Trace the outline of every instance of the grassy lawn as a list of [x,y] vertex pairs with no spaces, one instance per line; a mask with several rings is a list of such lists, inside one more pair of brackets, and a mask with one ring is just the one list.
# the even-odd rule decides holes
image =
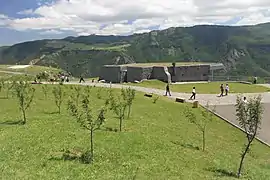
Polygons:
[[[176,92],[180,92],[191,93],[193,87],[195,86],[198,94],[217,94],[221,93],[219,88],[221,83],[226,84],[226,82],[211,82],[209,83],[200,83],[180,84],[174,84],[169,87],[171,87],[171,91]],[[257,85],[253,85],[240,83],[234,82],[229,82],[230,92],[231,93],[251,93],[266,92],[270,92],[269,88]],[[136,86],[148,87],[153,88],[161,89],[165,89],[166,83],[160,81],[154,80],[149,80],[141,83],[128,83],[128,84]]]
[[7,80],[8,78],[11,82],[13,80],[17,80],[19,79],[28,81],[32,81],[36,78],[35,77],[34,75],[28,75],[16,74],[6,73],[0,72],[0,79],[3,78]]
[[[89,133],[78,124],[68,113],[66,109],[66,100],[63,106],[61,115],[55,113],[57,109],[51,92],[46,100],[40,86],[35,84],[36,94],[33,103],[27,114],[28,120],[26,125],[7,125],[6,121],[15,121],[21,118],[15,98],[5,99],[5,91],[0,92],[0,163],[1,179],[31,179],[35,180],[40,179],[92,179],[113,180],[133,179],[144,180],[157,180],[179,179],[183,180],[198,179],[202,180],[221,179],[235,179],[225,175],[227,172],[236,172],[239,163],[241,151],[245,142],[244,134],[221,120],[216,119],[209,125],[206,138],[206,152],[197,149],[201,144],[201,135],[196,126],[188,122],[183,115],[183,108],[189,104],[178,104],[162,96],[154,105],[150,99],[137,92],[130,119],[124,121],[124,132],[105,131],[105,127],[118,128],[118,121],[110,111],[106,116],[106,123],[103,129],[95,133],[95,160],[93,164],[83,164],[78,161],[66,161],[58,159],[56,154],[64,149],[84,151],[89,147]],[[243,179],[262,180],[268,180],[270,176],[269,148],[255,141],[252,151],[247,157],[244,167]],[[105,99],[96,99],[97,88],[92,88],[91,93],[93,107],[98,107]],[[192,109],[199,117],[201,109]],[[67,95],[70,91],[68,85],[64,85]],[[109,92],[101,88],[101,92],[104,96]],[[119,93],[119,90],[114,90],[114,93]]]
[[64,48],[61,50],[76,50],[74,49],[81,50],[100,50],[117,51],[125,51],[128,46],[129,48],[130,44],[117,45],[111,44],[101,44],[89,45],[82,43],[74,43],[63,41],[51,41],[46,44],[47,47],[60,48]]

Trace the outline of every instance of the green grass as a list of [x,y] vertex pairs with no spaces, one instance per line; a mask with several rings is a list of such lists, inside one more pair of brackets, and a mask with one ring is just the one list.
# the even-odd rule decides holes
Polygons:
[[89,45],[82,43],[74,43],[63,41],[51,41],[46,44],[47,47],[59,48],[66,51],[67,50],[100,50],[117,51],[125,51],[128,46],[129,48],[130,44],[117,45],[111,44],[101,44]]
[[[193,87],[196,87],[196,92],[199,94],[219,94],[220,92],[220,88],[219,88],[221,83],[226,84],[226,82],[210,82],[208,83],[198,83],[178,84],[173,84],[169,87],[171,87],[171,91],[176,92],[192,93],[191,92]],[[230,93],[253,93],[266,92],[270,92],[269,88],[258,85],[249,84],[245,84],[236,82],[228,82],[230,89]],[[164,82],[155,80],[147,80],[149,81],[144,81],[141,83],[127,83],[136,86],[148,87],[150,88],[165,89],[166,85]]]
[[34,75],[29,75],[13,74],[0,72],[0,79],[3,78],[3,79],[11,81],[20,79],[21,80],[32,81],[36,78],[35,77]]
[[[63,106],[61,115],[55,114],[57,110],[51,93],[46,101],[39,85],[34,85],[36,89],[36,95],[32,105],[27,114],[28,120],[26,125],[5,125],[5,121],[17,121],[20,117],[15,98],[5,99],[5,92],[0,92],[0,145],[0,163],[1,179],[18,179],[22,180],[51,179],[94,179],[111,180],[134,179],[135,174],[138,180],[196,179],[205,180],[217,179],[228,180],[233,178],[212,171],[236,172],[239,163],[241,151],[245,142],[245,135],[220,119],[216,119],[209,125],[206,138],[206,153],[191,147],[201,147],[201,137],[195,126],[187,121],[183,115],[183,109],[188,104],[178,104],[162,96],[154,105],[151,99],[144,97],[142,93],[137,93],[130,119],[124,121],[124,132],[97,131],[95,135],[95,159],[94,164],[90,165],[83,164],[78,161],[66,161],[54,159],[62,149],[75,149],[83,151],[89,147],[89,135],[87,131],[81,128],[77,122],[69,115],[66,109],[66,101]],[[243,179],[262,180],[268,180],[270,176],[269,148],[255,141],[254,145],[245,162]],[[105,127],[118,128],[118,121],[112,113],[108,112]],[[93,88],[91,94],[93,106],[97,107],[104,102],[96,98],[97,88]],[[201,109],[192,109],[199,117]],[[106,95],[107,91],[102,88],[102,94]],[[69,95],[68,85],[64,85]],[[118,89],[113,92],[119,93]]]

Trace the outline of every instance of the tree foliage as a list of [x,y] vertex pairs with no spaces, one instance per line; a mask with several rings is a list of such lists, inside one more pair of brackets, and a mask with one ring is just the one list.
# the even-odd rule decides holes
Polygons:
[[110,104],[111,104],[110,109],[115,113],[119,120],[119,130],[121,133],[122,129],[123,122],[125,118],[125,114],[128,104],[126,100],[127,99],[126,96],[127,98],[126,91],[123,89],[121,89],[121,95],[116,97],[116,95],[111,95]]
[[[79,103],[79,101],[81,97],[83,92],[81,91],[83,90],[81,86],[72,86],[71,89],[73,90],[72,95],[72,97],[76,104],[77,106]],[[90,94],[90,88],[88,85],[86,88],[87,93]]]
[[42,86],[42,90],[44,94],[45,99],[47,99],[48,93],[48,86],[49,85],[45,84],[43,85]]
[[126,89],[122,89],[121,91],[121,94],[123,98],[124,101],[126,101],[128,109],[127,118],[129,118],[130,117],[131,109],[133,102],[135,98],[135,90],[130,88],[130,87]]
[[55,86],[52,91],[53,95],[54,95],[55,103],[58,109],[58,112],[60,115],[61,111],[61,106],[63,102],[65,94],[64,90],[62,85],[55,85]]
[[4,81],[3,86],[6,91],[6,98],[9,98],[10,91],[13,89],[15,82],[18,82],[15,80],[10,79],[12,78],[6,78]]
[[26,111],[30,106],[33,100],[34,96],[35,90],[29,83],[21,81],[13,83],[14,87],[15,96],[16,96],[18,101],[19,107],[21,111],[23,117],[22,124],[26,124]]
[[5,87],[5,79],[4,78],[0,78],[0,92],[2,92],[2,91]]
[[245,144],[241,157],[241,158],[238,170],[237,176],[240,177],[244,161],[246,155],[249,151],[251,145],[257,134],[260,127],[263,111],[263,107],[261,102],[262,98],[260,95],[259,96],[252,98],[249,99],[248,102],[244,102],[242,96],[238,96],[237,98],[236,105],[236,112],[237,120],[239,124],[244,131],[246,135],[247,140],[247,144]]

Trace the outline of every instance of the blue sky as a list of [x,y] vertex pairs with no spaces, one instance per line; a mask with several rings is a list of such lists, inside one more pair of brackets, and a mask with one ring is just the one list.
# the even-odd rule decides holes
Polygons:
[[[3,27],[0,26],[0,45],[8,45],[13,44],[19,42],[35,40],[39,39],[56,38],[62,38],[71,35],[77,35],[74,33],[58,34],[54,34],[44,35],[34,31],[18,31],[16,30]],[[37,8],[42,4],[50,2],[51,1],[23,0],[1,0],[0,3],[0,13],[12,18],[24,18],[31,17],[29,16],[31,15],[25,15],[18,13],[24,10],[29,9],[33,9]],[[32,17],[36,17],[32,15],[31,16]]]
[[62,38],[68,36],[74,36],[95,34],[108,35],[125,35],[135,33],[148,32],[154,29],[165,29],[170,27],[183,26],[191,26],[199,24],[241,25],[251,25],[270,21],[270,0],[237,0],[239,1],[225,0],[222,1],[204,0],[203,4],[201,0],[140,0],[135,1],[131,0],[122,1],[116,0],[0,0],[0,45],[8,45],[20,42],[48,38]]

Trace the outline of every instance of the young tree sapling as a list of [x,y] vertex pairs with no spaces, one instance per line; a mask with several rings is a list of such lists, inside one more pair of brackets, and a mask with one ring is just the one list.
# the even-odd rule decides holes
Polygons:
[[126,94],[124,93],[126,93],[122,88],[121,95],[122,96],[117,96],[117,98],[114,96],[112,96],[110,100],[111,108],[109,109],[113,110],[113,111],[117,116],[119,120],[119,129],[120,133],[122,131],[122,127],[123,121],[125,118],[125,112],[127,107],[127,103],[125,99]]
[[[76,104],[77,106],[79,103],[79,101],[82,94],[82,87],[80,86],[75,86],[73,87],[72,88],[73,92],[72,97]],[[89,86],[87,86],[86,88],[88,91]]]
[[42,86],[42,90],[44,94],[45,99],[47,99],[48,91],[48,86],[49,85],[45,84],[43,85]]
[[58,112],[60,115],[61,111],[61,106],[63,102],[65,94],[64,90],[62,86],[63,85],[56,85],[53,89],[52,91],[55,99],[55,103],[58,109]]
[[2,78],[0,78],[0,92],[2,92],[2,91],[5,87],[5,80]]
[[105,119],[106,105],[102,106],[100,109],[95,112],[96,108],[92,107],[91,108],[91,103],[89,94],[85,93],[84,93],[82,97],[82,99],[78,105],[72,100],[72,97],[68,102],[68,109],[73,117],[75,117],[77,121],[81,124],[81,126],[89,131],[90,135],[90,152],[88,151],[86,152],[86,156],[83,157],[85,163],[90,163],[93,161],[94,155],[94,132],[99,129],[103,124],[105,121]]
[[[202,134],[202,150],[205,151],[206,143],[206,135],[207,125],[213,120],[214,116],[212,112],[210,112],[210,109],[209,105],[207,103],[206,108],[208,110],[203,109],[201,112],[201,115],[203,116],[197,117],[196,115],[192,110],[190,107],[186,107],[185,111],[184,112],[185,115],[190,122],[196,125],[199,130]],[[215,109],[211,110],[211,111],[215,111],[213,110]]]
[[23,119],[22,124],[26,124],[26,111],[30,106],[33,100],[34,96],[35,90],[29,83],[21,81],[14,83],[14,89],[15,95],[17,98],[19,105],[19,107],[22,113]]
[[262,98],[260,95],[259,96],[249,99],[247,103],[243,101],[243,97],[239,96],[237,97],[236,104],[236,114],[237,120],[239,124],[244,131],[246,135],[247,139],[247,144],[246,144],[242,153],[237,175],[238,179],[241,175],[241,173],[244,161],[246,155],[249,151],[251,145],[257,134],[260,127],[263,111],[263,107],[261,102]]
[[126,102],[128,107],[128,113],[127,118],[128,118],[130,117],[131,109],[133,102],[133,101],[135,98],[135,90],[130,88],[130,87],[124,90],[123,88],[121,93],[123,98]]

